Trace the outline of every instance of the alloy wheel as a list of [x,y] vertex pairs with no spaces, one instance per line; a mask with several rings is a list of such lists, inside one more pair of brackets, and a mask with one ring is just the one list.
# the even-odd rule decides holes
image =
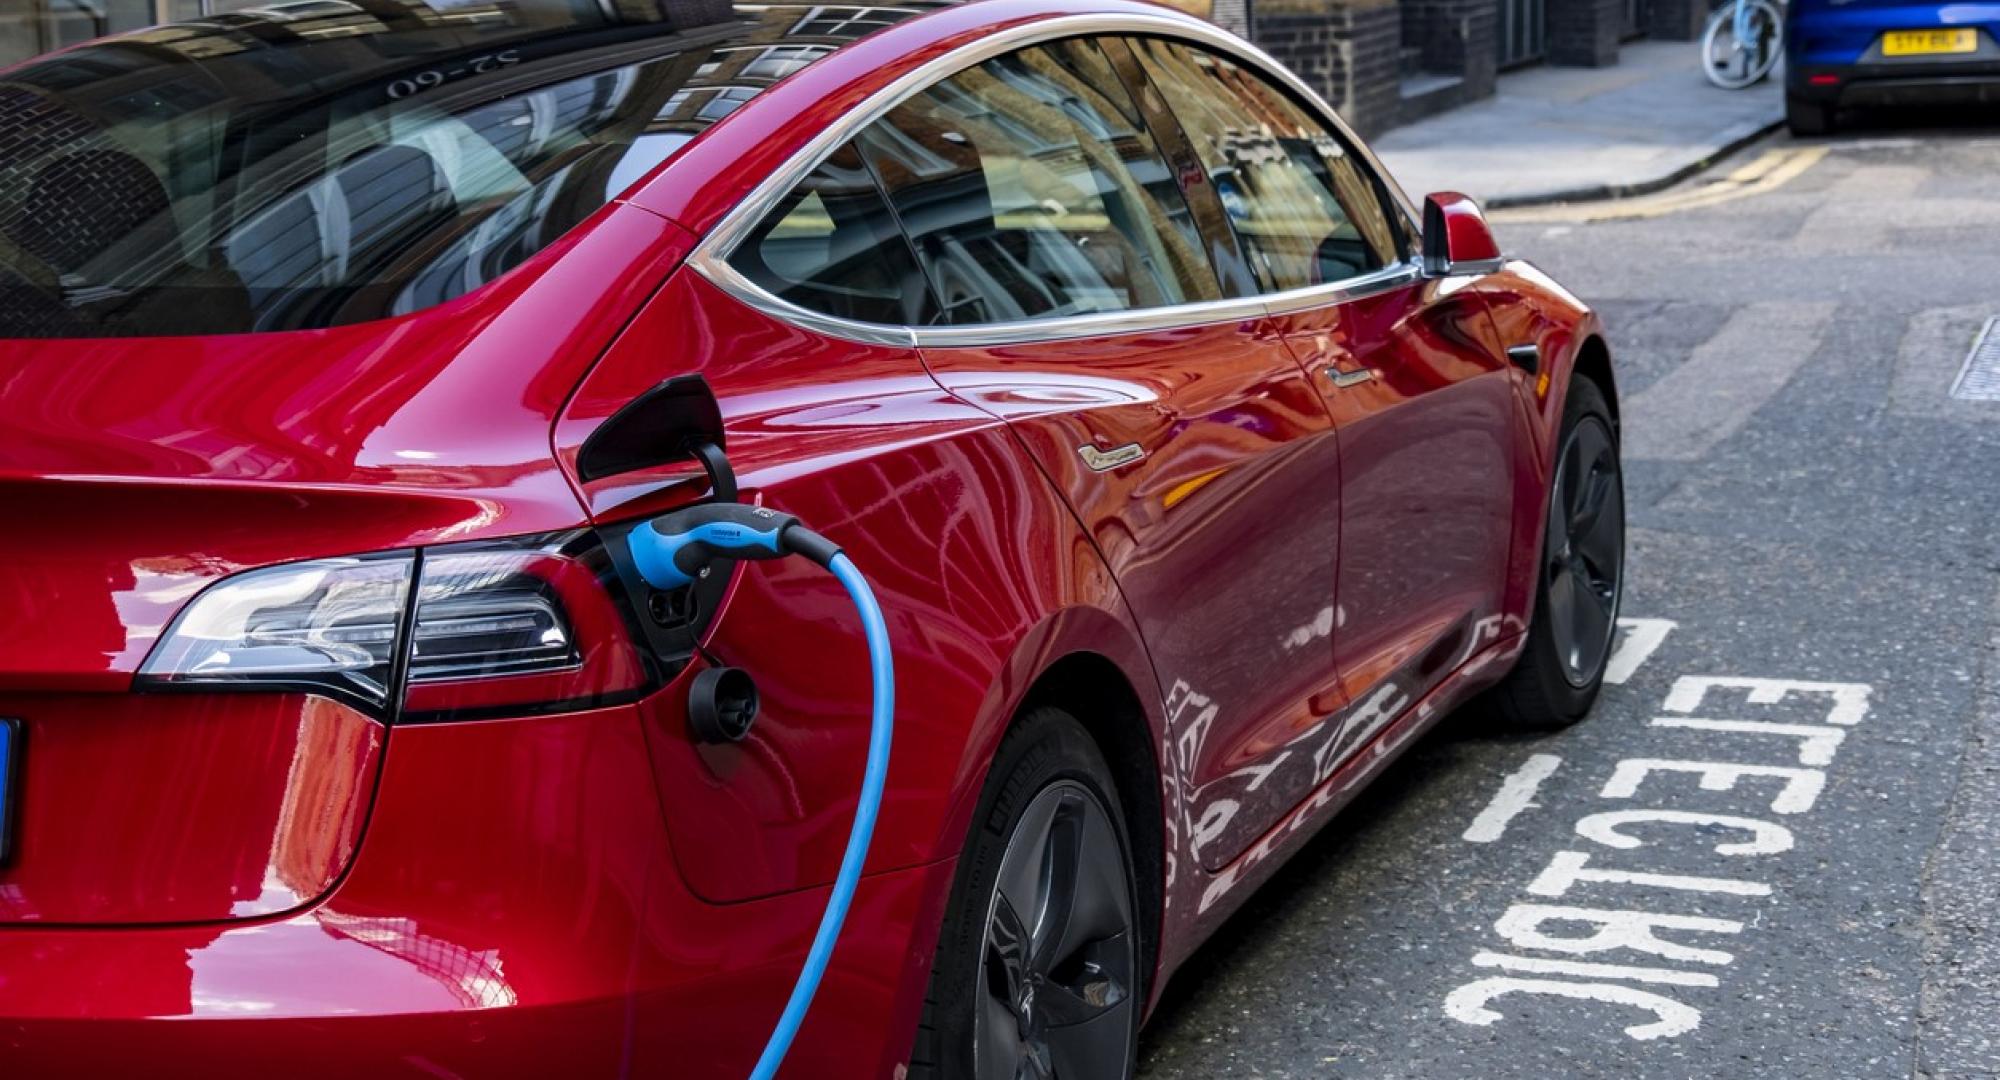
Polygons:
[[1612,644],[1621,591],[1624,550],[1624,515],[1622,481],[1614,437],[1602,417],[1587,415],[1571,430],[1561,449],[1549,510],[1544,587],[1553,640],[1567,682],[1579,688],[1589,685],[1602,670]]
[[974,1022],[974,1057],[978,1080],[1088,1080],[1123,1076],[1132,1052],[1136,950],[1130,882],[1120,841],[1105,804],[1083,784],[1063,779],[1040,791],[1026,808],[1007,843],[988,910],[976,996],[980,1008]]

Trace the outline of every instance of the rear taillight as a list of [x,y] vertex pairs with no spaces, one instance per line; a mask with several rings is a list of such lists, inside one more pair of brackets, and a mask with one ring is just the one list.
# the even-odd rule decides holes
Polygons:
[[591,707],[634,698],[654,683],[650,661],[637,644],[619,582],[594,534],[582,533],[528,544],[500,543],[433,549],[423,555],[412,635],[404,720],[431,720]]
[[202,592],[178,615],[139,670],[140,685],[153,687],[296,688],[320,692],[376,713],[385,711],[391,695],[400,625],[405,616],[415,556],[406,552],[375,556],[317,560],[254,570],[222,580]]
[[141,689],[289,689],[326,694],[378,716],[419,722],[593,707],[636,697],[656,682],[653,663],[636,642],[622,587],[594,533],[583,532],[289,564],[249,571],[210,585],[183,610],[139,670]]

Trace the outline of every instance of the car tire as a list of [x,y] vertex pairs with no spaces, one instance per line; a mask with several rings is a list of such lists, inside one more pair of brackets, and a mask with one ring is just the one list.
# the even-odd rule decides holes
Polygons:
[[1624,583],[1624,501],[1617,432],[1604,392],[1591,379],[1575,376],[1568,392],[1551,475],[1542,556],[1536,567],[1535,608],[1522,655],[1507,676],[1486,694],[1490,710],[1506,726],[1527,731],[1565,728],[1585,718],[1599,693],[1616,637],[1616,621]]
[[[1041,707],[1029,710],[1003,739],[977,806],[951,891],[909,1068],[909,1080],[1013,1080],[1017,1073],[1077,1080],[1114,1080],[1132,1076],[1147,974],[1139,939],[1139,902],[1128,830],[1105,759],[1081,723],[1060,708]],[[1019,1072],[1024,1054],[1040,1054],[1045,1072]]]
[[1788,129],[1793,136],[1815,136],[1831,134],[1835,129],[1836,111],[1834,105],[1818,102],[1808,101],[1788,95],[1786,99],[1786,121]]

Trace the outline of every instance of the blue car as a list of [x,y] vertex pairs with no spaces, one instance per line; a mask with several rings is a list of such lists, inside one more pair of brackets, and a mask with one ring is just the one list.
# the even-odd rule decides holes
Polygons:
[[1860,106],[1913,106],[1959,104],[2000,105],[2000,2],[1941,2],[1930,0],[1791,0],[1785,28],[1787,120],[1793,134],[1824,134],[1834,129],[1839,109]]

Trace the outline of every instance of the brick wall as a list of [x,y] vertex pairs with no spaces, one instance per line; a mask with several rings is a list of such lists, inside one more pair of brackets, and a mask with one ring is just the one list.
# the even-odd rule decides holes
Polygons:
[[1257,0],[1252,9],[1253,37],[1266,50],[1310,84],[1336,108],[1344,120],[1366,135],[1395,123],[1399,104],[1401,16],[1396,0]]
[[1709,14],[1708,0],[1652,0],[1644,29],[1648,37],[1660,40],[1693,41],[1699,38]]
[[1547,0],[1546,12],[1549,40],[1548,61],[1552,64],[1570,66],[1599,67],[1615,64],[1625,19],[1625,0]]
[[1460,76],[1466,83],[1464,94],[1468,98],[1482,97],[1492,93],[1496,68],[1498,0],[1402,0],[1402,42],[1422,49],[1422,67],[1425,72]]
[[1250,0],[1214,0],[1210,18],[1216,25],[1244,37],[1248,37],[1251,31]]

